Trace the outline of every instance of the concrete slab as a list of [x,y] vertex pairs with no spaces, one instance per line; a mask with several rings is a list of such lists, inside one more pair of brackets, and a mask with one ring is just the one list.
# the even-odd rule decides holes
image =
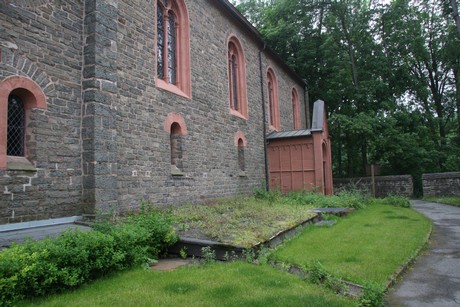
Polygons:
[[156,271],[170,271],[182,266],[192,264],[194,260],[190,259],[172,258],[168,258],[166,259],[161,259],[155,264],[151,266],[151,270],[152,269]]
[[83,231],[88,231],[92,229],[87,226],[79,225],[72,223],[68,224],[54,225],[24,229],[5,231],[0,232],[0,249],[8,247],[14,242],[17,243],[22,243],[27,239],[36,240],[40,240],[44,239],[48,237],[55,237],[69,229],[75,229],[77,228]]
[[414,208],[432,220],[434,225],[432,236],[430,239],[430,248],[427,252],[420,256],[416,263],[406,274],[399,283],[389,290],[386,299],[386,305],[391,306],[441,306],[445,307],[452,306],[460,306],[460,208],[441,204],[416,200],[412,202]]

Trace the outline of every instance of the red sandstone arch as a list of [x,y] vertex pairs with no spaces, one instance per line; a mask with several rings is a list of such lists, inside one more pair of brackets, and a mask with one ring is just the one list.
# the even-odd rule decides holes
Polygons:
[[14,94],[18,96],[23,100],[25,109],[28,110],[34,108],[46,109],[46,96],[38,85],[32,80],[28,78],[20,76],[12,76],[0,81],[0,169],[5,169],[7,166],[6,154],[7,150],[7,132],[8,110],[8,98],[10,94]]
[[237,131],[239,132],[236,132],[234,138],[234,142],[235,146],[238,146],[239,144],[239,140],[241,139],[243,143],[243,147],[245,147],[247,146],[247,142],[245,137],[243,133],[241,131]]
[[164,130],[169,133],[171,133],[171,127],[173,123],[177,123],[180,127],[180,129],[176,129],[174,132],[178,134],[185,135],[187,134],[187,128],[185,122],[185,121],[181,115],[173,112],[174,113],[169,113],[166,118],[164,125]]

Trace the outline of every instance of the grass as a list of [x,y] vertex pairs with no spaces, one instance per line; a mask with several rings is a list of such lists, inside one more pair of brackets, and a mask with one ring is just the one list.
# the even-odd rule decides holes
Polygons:
[[431,197],[424,197],[424,200],[451,205],[455,206],[460,207],[460,196],[439,196],[437,197],[433,196],[429,196]]
[[242,262],[218,263],[209,265],[184,267],[171,272],[160,272],[142,269],[136,269],[119,273],[109,278],[100,280],[75,291],[52,296],[45,298],[24,302],[24,306],[190,306],[352,306],[357,303],[350,299],[337,296],[326,289],[303,281],[296,277],[283,272],[276,271],[265,265],[257,266]]
[[284,230],[291,228],[315,216],[315,213],[307,212],[314,206],[302,205],[292,202],[288,202],[283,198],[276,198],[275,200],[259,199],[252,197],[243,198],[239,198],[225,199],[206,204],[195,205],[189,204],[174,208],[172,211],[175,221],[175,226],[180,236],[187,236],[200,237],[204,239],[209,239],[224,243],[229,243],[238,245],[248,247],[267,240],[278,232]]
[[312,226],[305,229],[300,236],[286,243],[271,255],[275,260],[303,266],[307,266],[318,260],[328,272],[338,277],[361,284],[372,281],[384,286],[398,268],[414,255],[414,251],[423,245],[431,226],[431,222],[425,217],[412,209],[377,204],[373,204],[362,210],[352,213],[348,217],[338,220],[337,224],[331,227],[322,227]]

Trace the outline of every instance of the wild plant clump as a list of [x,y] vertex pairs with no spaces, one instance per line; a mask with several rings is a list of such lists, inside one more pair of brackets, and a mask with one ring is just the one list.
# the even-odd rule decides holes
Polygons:
[[79,286],[109,273],[144,263],[155,257],[168,246],[174,243],[176,239],[171,223],[170,218],[151,210],[145,210],[140,214],[130,216],[124,221],[114,225],[107,223],[97,225],[93,231],[84,232],[80,230],[68,230],[57,238],[40,241],[29,241],[23,244],[14,244],[9,248],[0,252],[0,305],[11,305],[20,300],[28,297],[44,295]]
[[285,195],[276,190],[274,191],[266,191],[262,189],[257,189],[254,194],[257,199],[265,199],[273,202],[275,201],[291,204],[316,207],[319,208],[352,208],[359,209],[364,208],[371,203],[371,197],[363,192],[357,191],[341,191],[337,194],[328,196],[312,191],[307,191],[291,192]]
[[409,208],[412,206],[411,205],[408,198],[403,196],[393,195],[391,195],[381,199],[376,199],[377,202],[382,204],[385,205],[389,205],[397,207]]

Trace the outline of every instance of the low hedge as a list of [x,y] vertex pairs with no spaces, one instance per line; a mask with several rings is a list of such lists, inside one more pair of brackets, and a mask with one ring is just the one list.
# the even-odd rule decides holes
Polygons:
[[14,244],[9,248],[0,252],[0,306],[13,304],[19,300],[34,296],[38,296],[76,287],[114,271],[122,270],[131,266],[148,262],[150,258],[155,258],[168,246],[174,243],[177,239],[171,224],[170,218],[151,210],[144,210],[141,214],[133,215],[118,224],[103,223],[96,226],[94,231],[69,230],[54,239],[49,238],[41,241],[29,241],[23,244]]

